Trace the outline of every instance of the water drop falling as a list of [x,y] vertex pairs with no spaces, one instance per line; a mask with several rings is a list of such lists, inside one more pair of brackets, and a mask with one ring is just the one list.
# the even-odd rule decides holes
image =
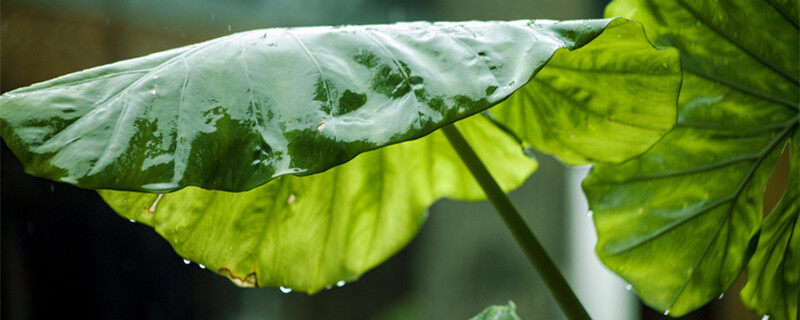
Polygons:
[[229,32],[232,30],[231,25],[227,25],[227,28]]
[[188,265],[189,264],[192,262],[188,259],[183,259],[184,264]]
[[724,297],[724,293],[721,293],[718,297],[718,299],[722,299]]
[[337,282],[336,285],[337,287],[341,287],[345,285],[347,283],[343,280],[341,280]]
[[198,264],[198,265],[201,269],[205,269],[206,267],[202,264]]
[[292,291],[292,289],[287,287],[280,286],[280,291],[285,294],[291,293]]
[[54,193],[54,184],[51,183],[50,186],[50,192],[53,193]]
[[669,309],[666,309],[663,314],[663,315],[667,316],[665,315],[669,315],[670,311]]

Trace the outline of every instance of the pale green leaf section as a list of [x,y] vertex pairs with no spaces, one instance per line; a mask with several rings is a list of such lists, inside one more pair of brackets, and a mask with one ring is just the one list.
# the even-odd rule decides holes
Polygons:
[[800,272],[800,227],[800,207],[799,203],[800,193],[800,136],[796,130],[791,138],[790,159],[790,178],[783,197],[776,207],[764,220],[756,252],[750,260],[747,267],[748,280],[741,293],[745,305],[762,315],[767,314],[773,319],[796,319],[798,308],[798,274]]
[[516,313],[516,305],[511,301],[509,301],[508,305],[496,305],[490,306],[485,309],[479,314],[469,320],[520,320],[520,317]]
[[[725,291],[739,276],[749,258],[756,241],[773,242],[787,234],[769,236],[767,230],[761,230],[761,239],[757,238],[762,225],[763,191],[774,164],[787,140],[798,132],[800,43],[797,25],[780,8],[796,7],[798,2],[728,0],[716,1],[618,0],[608,6],[606,16],[623,16],[642,21],[649,37],[657,46],[672,46],[680,50],[684,77],[680,93],[677,122],[673,130],[642,156],[619,165],[597,165],[583,183],[598,233],[597,255],[608,267],[630,283],[645,303],[672,316],[679,316],[698,308]],[[762,291],[750,306],[770,314],[786,314],[785,304],[755,305],[769,301],[786,301],[779,288],[771,292]],[[786,285],[797,287],[797,277],[789,273],[774,276],[787,281]],[[754,254],[779,260],[759,248]],[[789,213],[775,211],[772,215],[783,216]],[[757,288],[770,283],[750,285]]]
[[[282,286],[313,293],[341,281],[352,281],[405,246],[416,233],[425,219],[428,206],[441,197],[469,200],[483,199],[482,191],[449,145],[443,134],[436,132],[423,138],[364,153],[343,165],[318,174],[303,177],[285,176],[247,192],[233,193],[206,190],[191,187],[161,196],[153,194],[101,190],[100,193],[109,205],[122,216],[151,226],[172,244],[178,254],[228,277],[240,286]],[[524,154],[515,140],[482,117],[472,117],[459,123],[459,127],[506,191],[516,188],[533,172],[537,163]]]
[[[611,23],[603,34],[579,50],[560,50],[530,82],[504,102],[488,111],[495,120],[541,151],[552,154],[568,164],[619,163],[643,153],[672,128],[676,117],[676,97],[680,89],[681,75],[677,49],[656,49],[649,43],[641,26],[632,27],[625,23]],[[619,55],[624,52],[624,58]]]

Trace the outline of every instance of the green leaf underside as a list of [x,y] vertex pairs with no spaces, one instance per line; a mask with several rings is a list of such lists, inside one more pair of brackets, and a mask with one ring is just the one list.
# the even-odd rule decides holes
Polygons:
[[284,174],[310,175],[343,163],[361,152],[420,137],[440,127],[476,113],[502,101],[526,83],[561,48],[573,49],[583,46],[611,26],[617,31],[639,26],[625,19],[556,22],[539,20],[500,22],[428,23],[421,22],[387,25],[297,28],[255,30],[82,71],[6,93],[0,99],[0,133],[30,174],[87,188],[156,192],[169,192],[188,186],[230,191],[246,191]]
[[797,3],[780,1],[690,1],[618,0],[608,6],[606,16],[622,15],[643,22],[649,38],[658,46],[674,46],[680,50],[683,76],[676,127],[651,149],[640,157],[620,165],[597,165],[583,183],[598,232],[597,254],[608,267],[630,283],[645,303],[672,316],[680,316],[702,305],[725,291],[738,277],[758,240],[754,259],[783,262],[749,266],[749,275],[774,270],[781,273],[766,278],[750,277],[747,286],[760,288],[756,298],[744,298],[750,307],[762,313],[786,315],[786,306],[797,303],[775,287],[766,288],[779,279],[786,288],[797,288],[797,258],[783,258],[784,252],[763,252],[766,240],[777,248],[791,239],[790,248],[797,248],[798,237],[791,237],[791,227],[768,226],[772,224],[784,226],[797,211],[796,201],[785,200],[797,195],[796,174],[779,209],[773,211],[761,232],[763,191],[773,167],[787,140],[798,132],[798,85],[800,53],[796,20]]
[[[544,68],[521,90],[497,106],[487,111],[498,122],[541,151],[555,155],[564,162],[574,165],[592,163],[619,163],[643,153],[673,127],[676,116],[675,100],[680,89],[681,75],[677,49],[657,50],[647,41],[643,28],[618,25],[609,27],[603,34],[579,50],[557,52]],[[624,51],[624,58],[619,57]]]
[[485,308],[481,313],[470,319],[471,320],[520,320],[519,316],[516,313],[516,305],[512,301],[508,301],[508,305],[495,305]]
[[798,179],[800,175],[800,137],[796,129],[791,139],[790,158],[790,171],[791,177],[784,196],[776,207],[764,220],[757,248],[747,267],[748,280],[741,293],[745,305],[761,314],[767,314],[776,319],[792,319],[796,317],[798,298],[798,280],[800,252],[800,215]]
[[[447,197],[465,200],[483,199],[482,192],[442,133],[436,132],[426,137],[363,153],[345,164],[321,173],[302,177],[287,175],[249,191],[236,193],[212,191],[191,187],[163,195],[156,203],[156,194],[104,190],[98,191],[106,202],[122,216],[154,227],[181,255],[229,278],[240,286],[284,286],[299,291],[316,292],[341,280],[351,281],[403,248],[417,232],[426,217],[426,208],[438,198]],[[460,128],[506,191],[516,188],[534,171],[537,163],[524,154],[514,138],[497,128],[484,117],[472,117],[459,123]]]

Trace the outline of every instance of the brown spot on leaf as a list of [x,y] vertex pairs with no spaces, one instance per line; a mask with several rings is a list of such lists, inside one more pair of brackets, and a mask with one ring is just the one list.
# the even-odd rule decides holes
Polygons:
[[243,278],[235,274],[227,268],[224,267],[219,269],[218,273],[226,277],[239,287],[257,287],[257,277],[255,273],[256,272],[252,272]]

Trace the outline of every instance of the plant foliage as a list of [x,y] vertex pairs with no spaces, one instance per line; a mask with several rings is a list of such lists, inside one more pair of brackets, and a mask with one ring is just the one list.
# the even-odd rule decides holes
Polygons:
[[[741,0],[707,1],[617,0],[607,7],[606,16],[623,16],[642,21],[649,37],[658,47],[674,47],[680,50],[684,75],[678,110],[678,120],[673,130],[641,157],[622,164],[596,166],[583,183],[598,232],[597,254],[607,266],[628,281],[647,304],[673,316],[683,315],[725,292],[747,266],[748,282],[741,294],[746,305],[760,313],[794,320],[797,308],[798,268],[798,216],[797,159],[800,64],[797,1],[747,1]],[[772,212],[763,212],[764,188],[779,154],[791,143],[791,181],[780,203]]]
[[353,280],[403,247],[412,238],[424,220],[426,208],[439,197],[474,200],[484,197],[441,134],[432,131],[501,103],[497,112],[471,118],[457,124],[506,190],[516,188],[535,168],[535,163],[522,152],[520,137],[570,163],[601,162],[614,164],[643,153],[673,127],[680,75],[677,50],[655,50],[645,37],[640,24],[624,19],[556,22],[535,20],[501,22],[429,23],[255,30],[79,72],[6,93],[0,99],[0,133],[29,173],[86,188],[103,189],[99,194],[122,216],[153,226],[181,255],[227,277],[241,286],[283,286],[312,293],[338,282]]

